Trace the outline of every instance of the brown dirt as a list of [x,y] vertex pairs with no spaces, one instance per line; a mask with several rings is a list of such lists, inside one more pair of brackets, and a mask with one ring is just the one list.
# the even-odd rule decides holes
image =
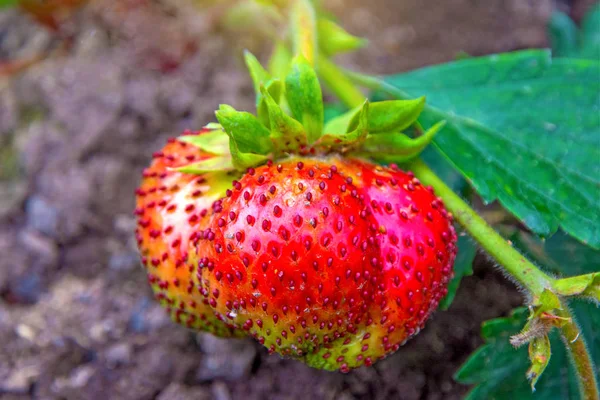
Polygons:
[[[452,380],[452,373],[481,342],[478,328],[483,320],[503,315],[522,301],[518,292],[480,258],[474,276],[465,279],[450,310],[436,313],[423,332],[395,355],[367,369],[360,369],[346,375],[313,370],[299,363],[269,355],[251,340],[221,340],[202,334],[197,335],[171,323],[153,300],[133,244],[133,191],[149,158],[168,138],[187,128],[197,128],[213,120],[212,111],[222,102],[240,109],[252,109],[252,89],[238,54],[239,42],[211,28],[210,17],[176,18],[162,8],[133,13],[125,22],[113,15],[83,10],[66,31],[74,44],[68,52],[62,51],[57,38],[13,10],[0,12],[0,60],[25,58],[53,48],[59,53],[14,78],[0,80],[0,388],[1,399],[297,399],[451,399],[461,397],[468,389]],[[460,51],[475,55],[545,45],[545,23],[553,7],[551,2],[449,0],[444,2],[413,0],[332,1],[328,3],[352,32],[369,37],[372,47],[343,58],[346,64],[371,73],[389,73],[453,59]]]

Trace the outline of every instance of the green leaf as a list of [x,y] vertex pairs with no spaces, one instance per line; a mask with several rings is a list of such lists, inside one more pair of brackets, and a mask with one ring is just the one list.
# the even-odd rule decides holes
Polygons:
[[304,127],[308,135],[309,143],[313,143],[320,138],[322,133],[324,116],[322,94],[319,82],[315,71],[302,55],[294,57],[290,73],[287,75],[285,83],[287,98],[289,105],[294,116]]
[[569,296],[580,295],[586,297],[588,296],[597,301],[600,302],[600,272],[590,273],[592,274],[581,275],[569,278],[565,278],[555,281],[553,285],[553,289],[558,295]]
[[367,44],[367,40],[352,35],[345,30],[339,25],[329,19],[319,18],[317,24],[319,48],[325,55],[330,56],[341,53],[356,50],[363,47]]
[[203,150],[218,155],[229,154],[229,137],[219,126],[217,129],[198,135],[185,135],[178,138],[179,141],[186,142]]
[[406,162],[416,157],[430,144],[434,137],[445,125],[445,121],[440,121],[426,131],[423,135],[416,138],[411,138],[405,134],[395,133],[383,133],[368,136],[363,147],[360,152],[367,154],[373,159],[389,163],[393,162],[398,163]]
[[[369,110],[369,133],[374,134],[385,132],[387,133],[403,131],[410,126],[415,123],[425,104],[425,98],[421,97],[413,100],[402,100],[382,101],[371,103]],[[348,129],[353,131],[358,123],[357,116],[351,122]]]
[[[570,364],[568,355],[556,329],[549,334],[552,351],[552,356],[548,365],[537,383],[535,393],[533,393],[525,377],[530,366],[527,347],[516,349],[509,344],[510,336],[517,334],[526,322],[528,317],[528,309],[522,308],[515,311],[510,317],[491,320],[484,323],[481,332],[486,343],[473,352],[456,373],[455,378],[458,382],[475,385],[465,398],[469,400],[490,399],[505,400],[553,400],[559,398],[563,400],[578,400],[580,397],[574,370]],[[600,360],[600,313],[591,303],[580,301],[572,301],[571,305],[583,334],[577,341],[585,338],[593,360]]]
[[219,122],[230,137],[242,153],[249,153],[268,154],[272,149],[269,130],[263,125],[259,121],[254,115],[246,112],[239,112],[227,105],[221,105],[219,110],[215,114]]
[[430,126],[444,118],[449,124],[433,141],[470,182],[487,203],[497,199],[537,234],[549,236],[560,227],[580,240],[596,248],[600,247],[600,198],[597,194],[600,183],[600,148],[597,144],[600,133],[600,93],[600,62],[569,59],[551,59],[549,52],[533,50],[468,59],[423,69],[386,78],[387,82],[403,90],[395,93],[403,99],[426,94],[429,103],[419,118],[424,126]]
[[472,265],[476,252],[477,248],[473,241],[466,235],[464,236],[459,236],[457,243],[458,248],[457,257],[454,264],[454,276],[448,285],[448,292],[441,302],[439,306],[441,310],[447,310],[450,306],[455,296],[461,281],[463,277],[472,275],[473,273]]

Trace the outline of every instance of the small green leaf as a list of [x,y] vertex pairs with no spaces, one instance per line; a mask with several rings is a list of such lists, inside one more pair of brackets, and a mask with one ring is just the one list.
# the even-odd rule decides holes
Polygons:
[[267,105],[266,100],[262,91],[262,87],[266,87],[266,92],[269,93],[275,103],[279,103],[283,89],[283,83],[278,79],[274,79],[270,81],[265,85],[260,87],[257,93],[257,115],[259,120],[264,126],[269,127],[271,124],[269,118],[269,113]]
[[246,65],[250,73],[254,86],[255,91],[258,96],[260,90],[260,86],[267,83],[268,81],[272,79],[271,75],[265,70],[258,60],[253,54],[246,50],[244,53],[244,57]]
[[[399,132],[404,130],[416,122],[418,117],[422,111],[425,104],[425,97],[421,97],[413,100],[401,100],[381,101],[372,103],[369,110],[369,133],[374,134],[386,132]],[[358,122],[354,119],[350,124],[348,129],[353,130]]]
[[271,139],[276,150],[280,152],[289,151],[293,151],[307,144],[307,137],[303,127],[300,123],[283,112],[278,104],[275,102],[270,93],[263,87],[261,91],[269,117],[271,132]]
[[232,161],[232,157],[228,154],[226,155],[208,158],[199,162],[183,166],[175,169],[178,172],[194,174],[199,174],[211,171],[221,171],[230,170],[234,168]]
[[218,128],[208,132],[197,135],[185,135],[178,138],[179,141],[186,142],[203,150],[218,155],[229,154],[229,137],[218,125]]
[[254,115],[246,112],[239,112],[227,105],[221,105],[219,110],[215,114],[219,122],[228,135],[235,141],[236,145],[242,153],[249,153],[268,154],[272,149],[269,130],[263,125],[259,121]]
[[439,121],[424,133],[423,135],[416,138],[411,138],[404,134],[398,133],[384,133],[373,135],[369,135],[362,150],[366,154],[377,160],[390,163],[400,163],[409,161],[417,156],[430,144],[434,137],[445,125],[445,121]]
[[366,45],[367,40],[352,35],[346,31],[339,25],[332,21],[324,18],[319,18],[317,22],[319,49],[326,55],[331,56],[340,53],[356,50]]
[[304,126],[308,135],[309,143],[313,143],[321,137],[323,127],[324,113],[322,94],[320,85],[316,74],[314,70],[302,55],[294,57],[290,73],[287,75],[285,83],[287,98],[290,107],[294,117]]
[[600,272],[595,272],[595,273],[560,279],[554,282],[553,288],[556,293],[563,296],[571,296],[578,295],[586,297],[590,297],[600,303]]
[[543,335],[543,336],[535,338],[529,343],[529,357],[531,362],[531,366],[526,374],[531,383],[531,387],[532,391],[535,391],[535,385],[546,368],[551,358],[551,344],[548,335]]

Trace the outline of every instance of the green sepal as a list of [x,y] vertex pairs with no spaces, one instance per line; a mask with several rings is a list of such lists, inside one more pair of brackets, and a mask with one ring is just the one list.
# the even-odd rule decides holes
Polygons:
[[362,110],[362,106],[355,108],[329,120],[325,125],[323,130],[325,134],[348,132],[351,121],[357,117],[358,113]]
[[219,109],[215,114],[217,119],[231,139],[235,141],[236,145],[240,152],[246,153],[269,154],[272,150],[272,144],[270,138],[270,132],[255,116],[247,112],[239,112],[227,105],[221,105]]
[[580,296],[589,297],[598,302],[600,302],[600,272],[596,272],[588,274],[555,280],[553,284],[553,289],[555,293],[564,296]]
[[353,149],[362,146],[368,138],[369,130],[369,121],[368,117],[369,113],[370,103],[367,99],[358,113],[356,118],[358,122],[356,128],[349,132],[334,132],[323,134],[319,143],[327,147],[335,147],[340,146],[345,147],[346,150]]
[[[425,97],[421,97],[413,100],[395,100],[375,102],[371,105],[369,112],[369,133],[376,134],[386,132],[397,132],[402,131],[412,125],[416,122],[424,107],[425,103]],[[358,122],[356,118],[350,122],[348,129],[353,130]]]
[[210,128],[214,130],[198,135],[185,135],[178,138],[178,140],[189,144],[199,148],[207,152],[219,155],[229,154],[229,137],[221,128],[219,124],[216,129],[213,124]]
[[367,44],[367,40],[365,39],[354,36],[349,33],[340,26],[331,20],[323,18],[319,18],[317,22],[318,40],[320,49],[325,55],[330,56],[341,53],[356,50],[363,47]]
[[307,145],[307,140],[306,133],[302,124],[286,114],[277,103],[265,87],[261,87],[260,90],[269,116],[271,133],[271,139],[277,152],[288,152],[297,150],[302,147]]
[[194,174],[199,174],[212,171],[223,171],[230,170],[234,169],[232,158],[228,151],[226,155],[208,158],[199,162],[183,166],[175,169],[178,172]]
[[[269,126],[268,114],[260,90],[261,85],[265,85],[272,80],[271,74],[263,67],[255,56],[250,52],[246,50],[244,53],[245,62],[253,82],[254,89],[256,94],[256,102],[257,116],[260,122],[267,127]],[[278,99],[281,92],[280,87],[275,89],[277,91],[276,98]]]
[[270,73],[266,70],[263,67],[256,57],[252,53],[245,49],[244,56],[245,62],[251,76],[253,83],[255,91],[258,98],[260,86],[266,83],[273,78]]
[[269,116],[269,112],[264,94],[262,92],[261,88],[266,88],[266,92],[270,94],[271,99],[277,104],[279,103],[283,90],[283,86],[282,82],[278,79],[272,79],[267,83],[259,88],[257,94],[257,116],[259,120],[262,124],[268,128],[271,125]]
[[307,133],[309,143],[313,143],[321,137],[323,128],[324,114],[323,102],[321,88],[315,71],[305,58],[301,55],[297,55],[293,60],[289,74],[286,76],[285,85],[287,98],[290,108],[295,119],[302,123]]
[[234,138],[230,134],[230,140],[229,144],[232,164],[235,169],[245,172],[248,168],[256,166],[261,164],[265,162],[269,157],[265,155],[243,152],[240,151],[238,144]]
[[416,138],[411,138],[405,134],[397,133],[382,133],[368,136],[361,151],[378,160],[384,162],[394,162],[398,163],[408,161],[416,157],[430,144],[434,137],[445,125],[446,121],[439,121],[424,133],[423,135]]
[[551,355],[551,344],[548,335],[544,335],[534,338],[529,344],[529,356],[531,363],[531,365],[526,374],[527,377],[530,381],[532,391],[535,391],[535,385],[549,363]]

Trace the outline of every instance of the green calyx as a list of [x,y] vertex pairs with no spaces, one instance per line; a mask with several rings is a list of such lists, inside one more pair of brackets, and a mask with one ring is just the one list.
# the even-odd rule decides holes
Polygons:
[[[323,154],[335,152],[373,159],[384,162],[403,162],[415,157],[430,143],[436,133],[443,127],[444,123],[440,122],[422,134],[417,120],[425,104],[425,98],[376,102],[365,101],[363,105],[331,120],[325,124],[323,98],[317,73],[311,64],[301,52],[292,59],[281,49],[270,69],[276,71],[277,76],[266,70],[252,54],[246,51],[245,60],[256,91],[256,115],[238,110],[223,104],[215,114],[219,124],[211,124],[212,132],[205,134],[181,139],[215,156],[178,169],[182,172],[197,173],[219,170],[244,170],[264,163],[269,159],[277,159],[292,155]],[[420,133],[416,138],[402,132],[410,128]]]

